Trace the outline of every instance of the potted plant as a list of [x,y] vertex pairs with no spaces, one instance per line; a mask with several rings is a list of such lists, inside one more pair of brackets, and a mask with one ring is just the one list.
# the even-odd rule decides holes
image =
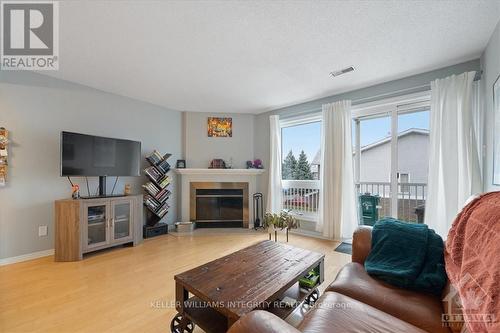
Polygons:
[[279,219],[279,215],[274,213],[266,212],[263,219],[263,225],[262,223],[263,228],[267,230],[269,234],[270,236],[272,232],[276,230],[275,225],[278,224],[277,220]]
[[279,213],[269,213],[269,212],[264,215],[263,226],[268,231],[269,235],[269,239],[271,239],[271,234],[274,230],[275,236],[275,241],[277,241],[277,231],[278,229],[282,230],[286,229],[286,237],[288,243],[288,233],[290,229],[295,229],[299,227],[299,222],[288,210],[284,210]]

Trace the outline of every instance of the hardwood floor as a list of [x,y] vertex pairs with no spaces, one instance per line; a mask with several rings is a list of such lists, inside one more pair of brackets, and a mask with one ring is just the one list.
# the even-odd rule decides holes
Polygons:
[[[221,231],[199,232],[192,236],[166,235],[151,239],[136,247],[119,248],[100,252],[85,257],[83,261],[70,263],[54,262],[51,256],[27,262],[0,267],[0,332],[170,332],[170,321],[176,312],[174,306],[174,275],[267,238],[264,232],[245,231]],[[325,253],[325,281],[320,289],[325,288],[334,278],[339,268],[350,261],[350,256],[333,251],[338,243],[295,235],[290,235],[290,244],[320,252]],[[280,240],[284,241],[283,234]]]

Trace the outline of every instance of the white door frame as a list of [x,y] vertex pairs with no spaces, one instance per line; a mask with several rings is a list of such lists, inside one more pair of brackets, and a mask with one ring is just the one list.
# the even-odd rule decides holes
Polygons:
[[430,91],[424,91],[418,93],[406,95],[388,99],[357,105],[352,108],[352,116],[355,123],[355,152],[356,154],[354,163],[355,173],[355,178],[356,184],[360,182],[361,147],[360,142],[361,131],[360,130],[360,124],[363,119],[368,119],[382,116],[383,115],[389,115],[391,119],[391,164],[390,183],[391,189],[390,191],[391,215],[397,219],[398,213],[398,179],[397,175],[398,157],[398,115],[408,113],[430,108]]

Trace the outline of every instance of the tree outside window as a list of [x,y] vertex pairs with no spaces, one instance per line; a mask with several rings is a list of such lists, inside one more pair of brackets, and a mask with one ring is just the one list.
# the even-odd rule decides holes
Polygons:
[[282,180],[319,180],[319,167],[321,123],[317,121],[282,128]]

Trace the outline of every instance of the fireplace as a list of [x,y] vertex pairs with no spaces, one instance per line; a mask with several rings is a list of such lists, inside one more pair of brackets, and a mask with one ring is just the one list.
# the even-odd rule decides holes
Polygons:
[[237,228],[248,227],[248,183],[222,182],[191,182],[191,188],[190,203],[191,221],[195,221],[198,228],[225,227],[227,228],[232,227]]

